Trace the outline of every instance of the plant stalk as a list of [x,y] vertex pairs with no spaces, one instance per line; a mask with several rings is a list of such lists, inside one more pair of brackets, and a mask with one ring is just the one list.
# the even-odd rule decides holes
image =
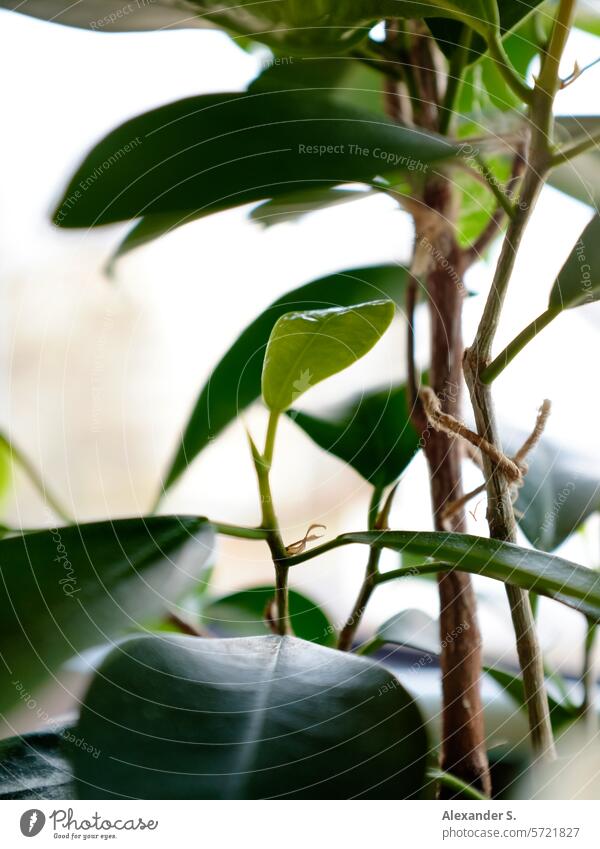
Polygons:
[[[479,434],[500,449],[501,445],[490,387],[482,382],[482,375],[491,362],[491,352],[506,293],[526,226],[544,182],[551,160],[552,106],[560,81],[558,75],[560,61],[573,16],[574,0],[561,0],[547,52],[543,57],[541,69],[531,98],[526,99],[530,106],[531,145],[517,210],[509,225],[488,297],[473,344],[465,353],[464,370]],[[510,606],[529,717],[531,742],[536,756],[545,759],[555,759],[555,751],[544,678],[543,662],[528,592],[507,584],[506,589]],[[487,515],[491,538],[516,542],[516,527],[511,496],[506,478],[487,456],[483,456],[484,477],[487,481],[488,508]]]
[[596,680],[593,658],[597,627],[595,623],[588,621],[587,624],[584,646],[584,653],[581,677],[581,681],[583,689],[583,697],[581,707],[581,717],[585,723],[586,729],[591,736],[597,733]]
[[480,376],[481,381],[485,384],[491,384],[526,345],[550,323],[554,320],[561,310],[554,308],[549,308],[536,318],[522,331],[509,344],[493,361],[489,366],[484,369]]

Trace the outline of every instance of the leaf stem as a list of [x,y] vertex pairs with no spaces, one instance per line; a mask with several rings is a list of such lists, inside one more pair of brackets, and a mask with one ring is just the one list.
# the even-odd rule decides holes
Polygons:
[[532,103],[533,91],[523,80],[513,67],[504,49],[501,38],[498,31],[492,31],[488,39],[488,47],[490,55],[497,67],[501,75],[507,84],[513,91],[524,103],[528,104]]
[[0,444],[3,445],[8,452],[12,461],[19,465],[42,498],[57,516],[68,524],[74,524],[74,520],[56,497],[48,488],[34,465],[21,449],[16,446],[8,437],[6,434],[0,432]]
[[581,681],[583,689],[583,697],[580,710],[580,714],[586,725],[586,729],[591,735],[597,733],[596,694],[596,683],[594,671],[593,654],[597,629],[597,625],[588,620],[584,643],[584,656],[581,677]]
[[480,792],[475,788],[454,775],[437,768],[429,768],[426,775],[431,779],[440,783],[452,790],[458,791],[463,795],[471,799],[481,801],[489,801],[489,797]]
[[446,89],[440,110],[439,129],[440,134],[446,135],[449,131],[454,113],[454,107],[461,87],[463,74],[469,54],[472,38],[472,29],[463,24],[458,47],[453,53],[448,68]]
[[551,158],[550,163],[551,167],[555,167],[593,148],[597,147],[600,143],[600,133],[596,133],[581,141],[558,150]]
[[498,356],[482,372],[480,376],[481,382],[487,385],[491,384],[502,372],[520,351],[560,313],[560,309],[552,308],[549,307],[546,311],[534,319],[524,330],[520,332]]
[[247,527],[234,525],[226,523],[215,522],[211,522],[217,533],[222,535],[239,538],[258,540],[266,540],[268,536],[268,532],[260,527]]

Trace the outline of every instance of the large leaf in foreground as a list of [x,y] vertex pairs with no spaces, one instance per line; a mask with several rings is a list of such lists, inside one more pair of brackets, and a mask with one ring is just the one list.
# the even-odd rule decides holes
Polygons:
[[353,468],[374,486],[383,488],[397,480],[418,451],[420,437],[411,422],[406,387],[401,385],[362,394],[339,406],[329,414],[319,417],[293,409],[288,414],[307,434],[321,448],[338,457]]
[[333,307],[327,309],[289,312],[280,317],[273,328],[265,353],[262,377],[262,394],[267,407],[273,412],[284,412],[306,391],[327,378],[347,368],[365,355],[378,342],[389,326],[394,316],[395,306],[391,300],[378,300],[345,307]]
[[[71,767],[64,750],[69,743],[78,742],[80,746],[87,746],[86,742],[76,738],[71,726],[59,726],[53,731],[28,734],[7,739],[0,741],[0,800],[33,799],[76,799]],[[98,757],[97,753],[90,747],[91,757]]]
[[411,167],[416,161],[424,166],[454,155],[456,146],[439,136],[396,125],[389,120],[306,91],[252,95],[245,93],[209,94],[177,101],[133,118],[110,133],[89,153],[72,179],[54,215],[54,222],[64,227],[87,227],[152,215],[199,216],[302,189],[358,182],[372,184],[376,177]]
[[246,328],[216,366],[201,392],[187,424],[164,483],[165,491],[174,483],[194,459],[223,429],[260,396],[262,368],[265,348],[274,325],[279,317],[294,309],[308,310],[336,306],[347,306],[372,299],[388,297],[400,305],[404,303],[407,279],[406,271],[400,266],[390,264],[353,269],[329,275],[297,288],[275,301]]
[[[275,588],[271,586],[258,586],[209,600],[202,607],[201,621],[204,626],[219,636],[236,637],[259,636],[271,633],[266,621],[267,607],[275,598]],[[289,589],[289,607],[290,619],[293,632],[299,638],[322,645],[331,646],[335,645],[335,630],[323,610],[307,597],[295,590]]]
[[366,38],[372,25],[386,17],[415,18],[438,16],[463,20],[482,33],[495,28],[499,16],[495,0],[431,0],[427,2],[412,0],[301,0],[189,0],[142,0],[135,4],[116,5],[114,0],[31,0],[1,0],[0,6],[66,24],[96,30],[132,31],[172,26],[218,25],[229,31],[251,37],[275,48],[300,54],[318,54],[325,50],[338,53],[349,51],[355,43]]
[[0,643],[4,660],[0,670],[0,710],[23,701],[45,677],[53,674],[61,662],[89,647],[101,644],[136,627],[138,619],[155,615],[191,585],[211,555],[215,533],[205,519],[191,517],[151,517],[144,519],[132,519],[91,523],[35,532],[0,541]]
[[76,732],[101,752],[99,759],[74,749],[75,774],[80,783],[80,794],[86,797],[195,799],[254,798],[403,798],[419,792],[423,785],[427,744],[423,721],[413,700],[387,670],[366,660],[289,637],[263,637],[211,640],[168,635],[139,637],[124,642],[104,661],[85,698]]
[[[462,571],[481,575],[518,586],[552,598],[583,612],[594,622],[600,622],[600,574],[562,558],[543,552],[496,540],[465,534],[434,532],[392,531],[368,531],[344,534],[321,547],[327,550],[338,546],[356,543],[419,554],[437,561],[397,570],[398,577],[447,571],[450,566]],[[291,564],[308,558],[301,554],[289,559]]]

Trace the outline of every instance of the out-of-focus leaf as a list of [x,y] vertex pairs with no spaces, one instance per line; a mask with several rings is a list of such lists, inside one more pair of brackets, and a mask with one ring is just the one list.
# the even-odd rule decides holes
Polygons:
[[317,445],[350,465],[369,482],[378,487],[385,487],[398,479],[419,449],[419,435],[411,423],[406,387],[402,385],[370,392],[353,398],[329,413],[319,417],[296,410],[289,411],[288,415],[296,422]]
[[244,798],[404,798],[420,793],[425,782],[427,742],[424,724],[414,701],[390,673],[375,663],[294,638],[273,636],[211,640],[164,635],[129,639],[107,657],[86,695],[76,731],[102,753],[96,761],[80,750],[73,753],[80,794],[87,798],[239,799]]
[[551,290],[549,301],[549,307],[558,311],[572,308],[596,301],[600,298],[600,215],[596,214],[585,227],[569,256],[565,262]]
[[391,300],[379,300],[345,307],[335,307],[327,309],[289,312],[279,318],[274,326],[266,348],[262,377],[262,395],[266,405],[272,412],[284,412],[306,391],[327,378],[347,368],[370,351],[383,335],[393,319],[395,307]]
[[[422,567],[414,566],[406,570],[406,577],[420,573],[434,573],[448,571],[449,566],[475,574],[479,574],[547,596],[579,610],[595,622],[600,622],[600,574],[594,571],[554,555],[505,542],[466,534],[391,530],[387,531],[368,531],[343,534],[326,545],[328,549],[343,545],[358,543],[375,547],[422,554],[436,559],[435,563],[427,562]],[[305,558],[300,554],[290,560],[290,565]],[[402,570],[398,570],[398,577],[402,577]]]
[[272,330],[279,317],[292,310],[309,310],[337,306],[345,306],[387,296],[400,306],[404,303],[407,279],[406,270],[391,264],[356,269],[335,273],[295,289],[273,303],[247,327],[219,362],[201,391],[166,477],[164,489],[169,489],[193,460],[223,429],[260,396],[262,368],[265,348]]
[[372,183],[378,176],[411,167],[416,160],[423,166],[455,155],[455,146],[444,138],[415,129],[399,126],[388,120],[307,91],[259,94],[231,93],[204,95],[174,102],[131,119],[109,134],[88,154],[70,182],[54,215],[54,222],[63,227],[88,227],[152,215],[175,216],[181,221],[188,216],[200,216],[303,189],[351,183]]
[[34,532],[0,541],[0,642],[4,660],[0,672],[0,711],[27,699],[42,680],[54,674],[61,663],[77,653],[134,629],[139,619],[154,616],[195,581],[212,554],[214,531],[204,518],[167,516],[90,523]]
[[[259,636],[272,633],[265,621],[266,608],[275,597],[275,588],[271,586],[258,586],[206,601],[203,607],[201,620],[203,625],[220,636],[238,637]],[[335,645],[335,631],[326,615],[321,608],[303,594],[291,589],[289,593],[290,618],[293,631],[296,637],[322,645],[331,646]]]
[[[69,743],[87,747],[86,742],[78,738],[73,732],[73,727],[69,725],[61,725],[51,732],[39,732],[14,737],[0,741],[0,800],[35,799],[51,800],[56,799],[75,799],[76,795],[71,766],[66,755],[65,750]],[[92,757],[98,757],[91,746],[88,751]]]
[[251,212],[250,219],[266,228],[277,224],[294,222],[299,220],[308,214],[326,209],[342,204],[372,196],[374,192],[361,190],[352,190],[337,188],[321,188],[293,193],[269,200],[261,204]]
[[[600,206],[600,150],[597,146],[553,169],[549,174],[548,183],[555,188],[596,209]],[[555,119],[558,126],[562,131],[561,138],[563,142],[567,136],[572,144],[585,140],[600,132],[600,116],[591,116],[559,116]]]
[[[522,679],[520,675],[512,673],[495,666],[483,666],[484,672],[496,682],[513,700],[523,711],[527,710]],[[577,718],[578,711],[575,706],[559,701],[549,692],[547,694],[551,721],[553,729],[557,730]]]
[[440,640],[439,625],[426,612],[416,609],[406,609],[390,618],[377,628],[375,638],[380,645],[389,643],[409,647],[438,658],[440,651]]

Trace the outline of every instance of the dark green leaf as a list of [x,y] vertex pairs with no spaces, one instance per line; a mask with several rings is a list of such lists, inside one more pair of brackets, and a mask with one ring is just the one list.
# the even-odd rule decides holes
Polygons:
[[[600,150],[596,147],[585,152],[553,169],[549,174],[548,183],[555,188],[596,209],[600,206]],[[571,143],[577,143],[600,133],[600,116],[593,116],[558,116],[555,121],[562,132],[561,139],[564,145],[565,137],[569,138]]]
[[203,388],[187,425],[164,484],[165,491],[173,484],[197,455],[240,413],[259,397],[261,390],[261,379],[264,350],[273,327],[278,318],[293,309],[307,310],[335,306],[346,306],[375,298],[388,297],[398,304],[404,304],[407,274],[403,268],[391,264],[356,269],[336,273],[299,287],[276,301],[246,328],[218,364]]
[[[89,746],[85,742],[76,736],[72,727],[68,725],[60,725],[55,731],[28,734],[14,737],[0,741],[0,800],[33,799],[72,799],[77,797],[72,779],[72,770],[64,750],[69,743],[81,746]],[[98,757],[92,747],[88,747],[89,755]]]
[[278,224],[298,221],[306,215],[342,204],[372,196],[373,192],[369,191],[334,188],[326,188],[295,192],[288,195],[269,200],[261,204],[251,212],[250,219],[264,227],[268,227]]
[[479,574],[553,598],[582,612],[595,622],[600,622],[600,574],[562,558],[539,551],[496,540],[464,534],[433,532],[401,531],[366,531],[341,535],[328,546],[358,543],[401,551],[405,550],[435,558],[437,562],[406,569],[406,576],[419,573],[448,571],[448,564],[462,571]]
[[447,140],[420,130],[402,127],[379,117],[307,91],[257,94],[235,93],[199,96],[178,101],[134,118],[113,131],[90,152],[71,181],[53,219],[62,227],[86,227],[152,215],[175,216],[180,221],[303,189],[359,182],[370,184],[379,176],[413,167],[416,161],[424,171],[431,163],[454,155],[456,147]]
[[329,414],[318,417],[292,409],[288,414],[307,434],[318,445],[350,465],[374,486],[385,487],[398,479],[419,449],[419,435],[411,423],[407,394],[405,386],[398,386],[362,394],[338,407]]
[[[209,599],[202,609],[202,624],[220,636],[231,636],[240,637],[265,635],[271,633],[265,621],[265,615],[268,604],[274,599],[275,589],[271,586],[259,586],[220,597],[216,599]],[[294,590],[289,590],[290,616],[293,632],[299,638],[322,645],[331,646],[335,645],[335,630],[321,608],[304,595]]]
[[0,673],[0,711],[20,701],[26,702],[36,686],[65,660],[89,647],[105,643],[111,638],[135,628],[138,619],[156,614],[193,582],[211,555],[214,535],[212,528],[204,519],[191,517],[152,517],[92,523],[35,532],[0,541],[0,610],[0,642],[4,659]]
[[183,7],[172,0],[153,0],[140,8],[116,7],[112,0],[81,0],[77,4],[65,0],[0,0],[0,6],[47,19],[90,29],[108,28],[118,31],[142,30],[170,26],[189,26],[213,24],[268,44],[274,48],[300,54],[321,55],[325,50],[336,53],[347,52],[357,42],[365,38],[373,25],[386,17],[416,18],[439,16],[463,20],[483,34],[497,27],[498,13],[495,0],[440,0],[436,2],[419,3],[414,0],[281,0],[274,4],[271,0],[188,0]]
[[551,290],[549,301],[549,307],[558,311],[573,308],[600,299],[600,215],[596,214],[586,226],[562,268]]
[[[496,682],[513,700],[523,711],[527,710],[522,679],[520,675],[509,672],[495,666],[483,666],[484,672]],[[577,715],[577,708],[559,701],[553,697],[551,693],[547,692],[552,727],[556,730],[575,719]]]
[[262,395],[266,405],[272,412],[284,412],[305,392],[320,382],[352,365],[372,349],[388,328],[394,316],[395,306],[391,300],[379,300],[345,307],[335,307],[326,309],[289,312],[280,317],[273,328],[265,353],[262,377]]
[[422,720],[414,701],[388,671],[365,660],[290,637],[262,637],[216,640],[161,635],[128,639],[106,659],[85,697],[77,732],[101,752],[98,761],[79,751],[73,753],[82,796],[179,799],[238,798],[403,798],[419,792],[423,785],[428,745]]

